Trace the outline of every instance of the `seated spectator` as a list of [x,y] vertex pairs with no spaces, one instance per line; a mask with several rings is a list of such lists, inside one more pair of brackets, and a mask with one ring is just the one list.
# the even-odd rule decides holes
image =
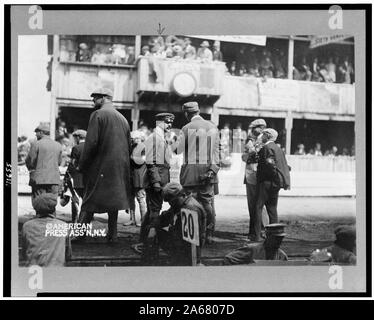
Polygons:
[[331,79],[326,67],[326,63],[322,62],[320,64],[320,68],[319,72],[323,80],[323,82],[326,82],[330,83],[334,81]]
[[354,82],[354,72],[352,64],[349,62],[349,58],[347,56],[344,60],[343,64],[340,65],[339,69],[340,75],[340,79],[338,79],[338,82],[342,83],[346,83],[350,84]]
[[22,136],[18,138],[17,150],[18,154],[18,165],[23,165],[25,164],[25,160],[30,150],[30,148],[31,146],[29,141],[28,140],[27,136],[23,135]]
[[280,249],[280,246],[286,233],[284,232],[285,224],[276,223],[265,226],[266,234],[266,238],[264,242],[255,242],[251,243],[239,248],[232,251],[224,257],[224,265],[235,265],[248,264],[255,263],[255,260],[276,260],[287,261],[288,259],[287,255],[284,251]]
[[310,81],[312,76],[312,72],[311,72],[306,60],[306,59],[305,55],[302,59],[300,64],[298,68],[299,72],[300,72],[301,80],[308,81]]
[[322,156],[321,144],[317,142],[315,146],[314,153],[314,155],[318,156]]
[[78,50],[76,54],[76,61],[81,62],[90,62],[91,60],[91,54],[87,44],[85,43],[80,43],[79,46]]
[[91,59],[91,62],[97,64],[105,64],[107,61],[107,55],[101,52],[101,48],[97,48],[95,53],[93,55]]
[[293,67],[293,80],[302,80],[301,74],[300,73],[298,69],[294,66]]
[[246,66],[242,64],[239,69],[238,74],[240,76],[246,76],[248,75],[247,71],[245,67]]
[[135,48],[131,46],[130,45],[127,49],[127,54],[123,62],[126,65],[131,65],[135,64]]
[[114,64],[124,64],[124,62],[127,56],[126,49],[125,45],[119,44],[113,44],[111,48],[112,54],[114,60]]
[[166,42],[165,45],[165,51],[163,52],[163,56],[166,58],[172,58],[174,54],[173,48],[173,44],[170,42]]
[[340,155],[345,156],[349,156],[350,155],[348,149],[349,148],[344,147],[342,150],[342,154]]
[[338,148],[335,146],[334,146],[331,148],[330,155],[335,156],[339,155],[338,154]]
[[183,59],[185,54],[181,45],[177,44],[176,43],[173,47],[173,57],[176,58]]
[[252,46],[251,45],[248,55],[248,59],[247,68],[249,75],[256,76],[254,77],[259,77],[259,65],[258,60],[256,54],[256,47]]
[[331,80],[331,82],[336,82],[336,66],[333,62],[333,58],[331,57],[330,57],[327,64],[326,63],[326,68],[328,76]]
[[311,73],[312,71],[312,79],[310,80],[318,82],[322,82],[323,80],[322,76],[320,74],[320,68],[319,64],[318,57],[316,57],[313,59]]
[[198,59],[204,62],[210,62],[213,60],[213,56],[212,52],[209,48],[209,46],[210,46],[208,41],[204,40],[200,45],[200,47],[197,53],[197,59]]
[[305,146],[302,144],[300,144],[296,147],[299,148],[295,151],[294,155],[303,155],[307,154],[305,152]]
[[310,148],[307,154],[308,155],[315,155],[315,151],[312,147],[311,150]]
[[233,61],[231,64],[230,69],[230,74],[234,76],[235,75],[237,75],[236,62],[237,61]]
[[150,50],[148,45],[144,45],[146,46],[143,46],[141,50],[141,54],[143,57],[147,57],[151,55]]
[[260,64],[260,75],[263,77],[267,77],[272,78],[273,76],[273,71],[274,67],[272,61],[271,62],[270,52],[264,49],[262,54],[262,58]]
[[196,49],[195,47],[191,45],[191,41],[190,38],[185,38],[184,41],[184,46],[185,44],[184,50],[185,54],[184,58],[187,59],[191,59],[191,60],[196,58]]
[[47,226],[51,226],[59,230],[63,230],[68,228],[68,224],[56,218],[55,208],[57,204],[57,196],[49,193],[45,193],[32,198],[32,205],[36,212],[36,217],[24,223],[22,230],[22,252],[23,256],[26,261],[26,266],[37,265],[44,267],[55,266],[64,266],[67,260],[71,255],[70,241],[68,236],[55,236],[52,234],[49,236]]
[[220,50],[220,41],[216,40],[215,42],[214,40],[213,49],[213,61],[223,61],[223,56],[221,51]]
[[274,60],[274,73],[275,78],[286,78],[287,76],[285,69],[286,71],[286,65],[284,61],[285,55],[284,56],[284,51],[276,49],[276,54]]

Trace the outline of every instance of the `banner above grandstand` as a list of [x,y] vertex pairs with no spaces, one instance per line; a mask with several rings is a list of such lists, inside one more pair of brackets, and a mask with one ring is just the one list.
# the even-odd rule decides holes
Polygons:
[[346,35],[325,35],[321,36],[313,36],[311,37],[310,46],[311,49],[314,48],[326,45],[332,43],[338,42],[351,37],[352,36]]
[[200,38],[208,40],[216,40],[226,42],[245,43],[257,45],[261,46],[265,46],[266,44],[266,36],[251,36],[233,35],[223,36],[203,35],[189,35],[189,37]]

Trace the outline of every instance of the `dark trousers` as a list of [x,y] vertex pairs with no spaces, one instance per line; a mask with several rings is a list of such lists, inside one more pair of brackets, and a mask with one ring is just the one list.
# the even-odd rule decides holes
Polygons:
[[157,227],[155,223],[156,218],[158,217],[161,210],[162,209],[163,199],[161,191],[158,192],[151,188],[146,188],[146,196],[147,210],[145,214],[141,224],[140,235],[140,240],[143,244],[143,248],[141,260],[143,265],[157,265],[158,263],[159,247],[156,238],[151,243],[148,239],[148,234],[151,227]]
[[[258,189],[257,185],[253,184],[246,184],[246,189],[247,203],[249,215],[249,235],[248,233],[249,238],[254,238],[255,236],[255,227],[256,213],[256,209],[257,195]],[[264,206],[261,215],[261,230],[264,230],[264,225],[262,217],[267,214],[265,209]]]
[[269,222],[270,224],[278,222],[277,205],[278,203],[279,187],[274,187],[271,181],[265,181],[258,184],[257,195],[256,207],[255,220],[255,236],[256,240],[259,240],[261,235],[262,211],[265,204],[265,208],[266,207],[269,218]]
[[32,186],[31,184],[32,192],[32,198],[34,198],[44,193],[51,193],[56,195],[57,198],[59,191],[59,185],[57,184],[43,184],[45,185],[39,184],[33,184]]
[[[113,240],[117,239],[117,229],[118,211],[111,211],[109,212],[108,213],[108,230],[107,239],[109,240]],[[92,212],[81,211],[78,222],[87,224],[92,222],[93,217],[94,213]]]
[[193,197],[202,205],[206,212],[207,216],[207,233],[211,233],[214,231],[215,227],[216,220],[214,206],[214,184],[203,184],[205,185],[193,186],[185,186],[184,189],[188,194],[192,194]]

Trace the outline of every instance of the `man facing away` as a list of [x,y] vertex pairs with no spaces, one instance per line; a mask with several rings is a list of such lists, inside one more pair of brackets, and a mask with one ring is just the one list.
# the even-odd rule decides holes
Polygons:
[[290,188],[290,180],[289,167],[286,160],[284,152],[275,144],[278,134],[276,130],[268,128],[263,130],[262,135],[262,140],[263,146],[259,152],[259,155],[257,171],[257,193],[256,212],[254,228],[254,241],[261,241],[261,233],[262,213],[263,207],[265,204],[269,217],[270,224],[278,223],[278,217],[277,208],[279,191],[282,187],[286,190]]
[[31,144],[30,150],[25,161],[30,174],[30,179],[29,184],[32,189],[32,198],[43,193],[52,193],[58,195],[60,180],[60,175],[59,166],[62,160],[62,149],[60,144],[49,137],[50,131],[49,125],[45,124],[40,124],[35,130],[37,141]]
[[265,227],[266,233],[266,238],[264,242],[250,243],[245,246],[239,248],[234,250],[225,256],[224,261],[224,265],[232,265],[247,264],[254,263],[254,260],[276,260],[287,261],[288,259],[287,255],[284,251],[280,249],[280,246],[286,233],[284,232],[285,224],[270,224]]
[[94,213],[108,213],[108,233],[107,238],[108,242],[117,242],[117,228],[118,210],[128,209],[131,206],[129,202],[131,185],[130,184],[130,130],[129,125],[124,116],[115,109],[112,102],[113,94],[110,89],[101,88],[94,91],[91,95],[93,99],[95,110],[91,115],[88,126],[86,138],[82,154],[79,161],[79,169],[83,174],[85,189],[79,222],[82,223],[91,223]]
[[57,195],[50,193],[43,193],[32,198],[32,205],[36,213],[36,217],[24,223],[22,230],[22,252],[23,256],[26,261],[26,266],[37,265],[44,267],[55,266],[64,266],[66,261],[71,255],[71,249],[68,235],[53,234],[54,229],[60,232],[67,230],[68,233],[68,224],[63,221],[56,218],[55,208],[57,204]]
[[215,216],[213,208],[214,186],[218,181],[220,143],[219,138],[219,132],[216,126],[211,122],[203,119],[200,115],[199,107],[197,102],[187,102],[182,106],[182,110],[189,123],[182,128],[181,133],[178,139],[176,153],[183,153],[183,163],[180,173],[180,182],[187,194],[191,194],[200,202],[207,214],[207,243],[211,243],[215,226]]

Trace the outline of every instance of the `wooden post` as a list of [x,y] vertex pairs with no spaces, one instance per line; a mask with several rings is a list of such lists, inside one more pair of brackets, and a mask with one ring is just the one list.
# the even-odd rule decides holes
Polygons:
[[56,125],[56,116],[57,106],[56,102],[57,88],[58,87],[57,82],[58,77],[57,76],[57,72],[59,56],[59,35],[54,35],[53,38],[53,59],[51,69],[52,67],[51,74],[51,89],[50,112],[50,137],[53,141],[55,139]]
[[196,245],[191,243],[191,256],[192,260],[191,263],[192,266],[196,266],[197,264],[197,254]]
[[292,113],[289,109],[287,112],[287,116],[285,120],[286,134],[286,153],[287,155],[291,154],[291,136],[293,124],[293,120]]
[[136,35],[135,38],[135,58],[139,58],[138,57],[141,53],[141,37],[140,35]]
[[291,35],[289,38],[288,55],[288,79],[293,79],[293,74],[294,56],[294,40]]
[[134,107],[131,111],[132,130],[133,131],[137,130],[138,129],[139,115],[140,113],[136,102],[134,106]]

